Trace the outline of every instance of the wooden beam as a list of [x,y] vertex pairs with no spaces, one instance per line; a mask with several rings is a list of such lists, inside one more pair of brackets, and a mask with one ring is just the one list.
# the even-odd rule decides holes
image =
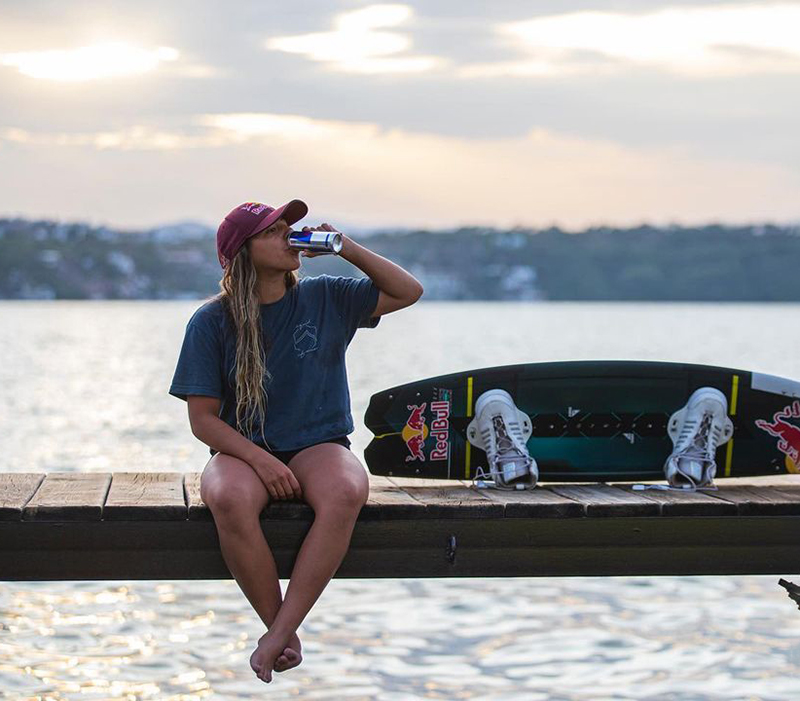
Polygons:
[[[347,578],[648,575],[800,574],[800,549],[796,543],[800,516],[777,517],[699,517],[536,519],[387,519],[358,521],[348,553],[336,576]],[[0,522],[0,580],[129,579],[200,579],[231,578],[220,553],[214,522],[186,521],[159,522]],[[311,523],[289,519],[262,522],[262,528],[276,560],[280,577],[289,578],[297,551]]]
[[[466,483],[372,477],[370,496],[358,519],[350,548],[337,577],[552,576],[721,574],[799,574],[800,483],[720,485],[718,491],[698,493],[632,490],[631,485],[579,484],[539,486],[531,491],[476,490]],[[96,473],[0,474],[0,580],[127,579],[198,579],[231,577],[221,555],[213,516],[200,497],[200,473]],[[289,578],[296,554],[313,521],[313,511],[303,502],[274,502],[261,513],[261,526],[275,557],[281,578]]]

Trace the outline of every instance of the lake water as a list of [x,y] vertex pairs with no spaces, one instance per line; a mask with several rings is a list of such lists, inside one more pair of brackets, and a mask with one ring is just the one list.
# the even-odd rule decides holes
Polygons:
[[[0,583],[0,697],[11,699],[169,699],[377,699],[393,701],[420,699],[730,701],[800,699],[800,612],[777,584],[778,576],[674,577],[333,580],[299,630],[305,657],[303,664],[265,685],[253,675],[247,660],[264,628],[233,580]],[[4,471],[200,471],[209,458],[208,449],[191,435],[184,403],[167,394],[186,322],[200,302],[6,302],[0,302],[0,444]],[[388,386],[428,376],[483,366],[574,359],[637,359],[709,363],[800,379],[800,328],[788,323],[800,313],[800,304],[427,303],[384,317],[376,330],[359,330],[347,353],[354,420],[353,449],[361,459],[370,435],[361,422],[371,393]]]

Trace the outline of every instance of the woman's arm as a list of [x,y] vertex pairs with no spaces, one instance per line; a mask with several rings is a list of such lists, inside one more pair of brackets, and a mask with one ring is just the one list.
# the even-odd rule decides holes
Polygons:
[[232,455],[251,464],[255,461],[263,449],[258,446],[219,418],[219,412],[221,400],[217,398],[198,395],[188,395],[187,401],[190,425],[193,433],[197,438],[216,451]]
[[190,423],[193,434],[201,441],[218,452],[234,456],[249,464],[256,473],[273,499],[302,498],[302,489],[294,475],[288,468],[262,448],[254,443],[218,417],[220,402],[218,398],[191,394],[187,399]]
[[[352,240],[346,235],[342,233],[343,245],[338,255],[360,269],[373,281],[380,291],[378,301],[372,316],[378,317],[414,304],[422,295],[424,290],[420,282],[401,267]],[[327,222],[318,227],[303,227],[303,231],[338,231]],[[321,254],[303,251],[305,257],[314,257]]]
[[378,302],[372,316],[377,317],[410,306],[420,298],[424,291],[420,282],[403,268],[343,235],[343,246],[339,255],[364,272],[367,276],[371,278],[380,291]]

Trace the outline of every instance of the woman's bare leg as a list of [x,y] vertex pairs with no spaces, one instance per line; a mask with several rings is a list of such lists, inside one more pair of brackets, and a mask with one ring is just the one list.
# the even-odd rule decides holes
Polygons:
[[[212,512],[218,533],[223,559],[243,592],[267,628],[271,627],[282,603],[282,596],[275,562],[260,525],[259,515],[270,499],[264,485],[250,466],[234,456],[218,453],[206,465],[201,480],[201,497]],[[295,635],[290,639],[276,662],[278,672],[298,665],[302,661],[300,639]]]
[[257,675],[264,681],[271,682],[272,661],[278,657],[341,564],[347,551],[357,517],[368,496],[369,485],[367,472],[351,451],[336,443],[324,443],[304,449],[290,461],[289,467],[294,473],[302,488],[304,498],[315,511],[315,519],[298,553],[284,600],[268,631],[260,640],[253,657],[260,663],[262,672]]

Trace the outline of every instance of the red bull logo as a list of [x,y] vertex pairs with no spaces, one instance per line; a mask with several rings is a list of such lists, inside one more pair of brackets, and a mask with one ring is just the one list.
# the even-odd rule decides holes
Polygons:
[[265,209],[273,209],[266,204],[255,202],[249,202],[242,205],[239,209],[250,212],[255,215],[261,214]]
[[786,455],[786,466],[788,471],[796,473],[800,471],[800,428],[786,419],[797,419],[800,415],[800,401],[795,400],[792,404],[775,413],[771,422],[759,419],[755,421],[756,426],[779,439],[777,448]]
[[402,432],[402,436],[411,454],[405,458],[406,463],[413,460],[425,461],[425,457],[423,449],[424,443],[429,433],[424,412],[427,406],[427,402],[420,405],[407,405],[407,409],[411,411]]
[[410,454],[404,458],[406,462],[417,460],[426,461],[424,446],[426,440],[431,434],[436,442],[427,459],[432,461],[447,460],[449,449],[449,425],[450,401],[433,401],[430,407],[435,416],[429,429],[426,423],[425,411],[427,407],[427,401],[421,405],[407,405],[407,409],[411,412],[402,431],[402,435]]
[[431,403],[431,408],[436,416],[431,425],[432,429],[432,434],[436,440],[436,445],[430,455],[430,460],[446,460],[448,455],[449,441],[449,425],[450,403],[446,401],[437,401]]

